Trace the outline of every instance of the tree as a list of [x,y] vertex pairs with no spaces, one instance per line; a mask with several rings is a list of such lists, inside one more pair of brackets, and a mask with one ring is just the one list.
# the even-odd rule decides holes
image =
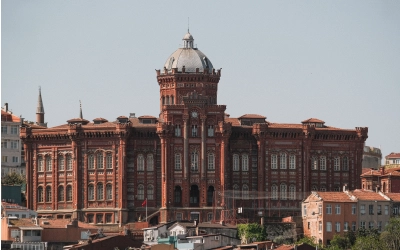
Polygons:
[[389,224],[386,227],[384,233],[383,231],[380,237],[380,240],[383,246],[387,249],[400,249],[400,217],[390,218]]
[[345,236],[343,237],[339,235],[334,235],[333,239],[330,241],[331,247],[328,249],[347,249],[351,247],[350,240]]
[[262,241],[266,240],[266,236],[267,236],[265,228],[261,225],[256,223],[252,223],[248,224],[239,224],[238,227],[238,234],[243,244],[247,244],[256,241]]
[[367,236],[363,236],[357,237],[357,239],[353,247],[351,248],[354,250],[382,250],[384,249],[380,241],[378,236],[374,235],[371,235]]
[[19,174],[15,172],[13,172],[4,176],[1,181],[3,185],[21,185],[27,182],[24,175]]
[[305,236],[303,238],[299,239],[296,243],[296,245],[301,245],[299,244],[305,243],[310,245],[314,247],[318,246],[317,245],[315,237],[311,237]]

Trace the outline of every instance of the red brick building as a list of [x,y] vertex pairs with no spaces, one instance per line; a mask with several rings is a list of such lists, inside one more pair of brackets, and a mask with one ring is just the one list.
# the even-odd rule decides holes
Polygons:
[[382,166],[379,170],[371,169],[363,169],[361,176],[360,175],[361,181],[361,188],[365,190],[371,190],[376,191],[377,189],[385,193],[400,193],[400,167],[395,167],[389,168],[386,166]]
[[243,210],[242,217],[256,220],[258,215],[283,216],[300,213],[300,202],[311,190],[338,191],[347,182],[351,190],[359,187],[364,143],[367,138],[368,128],[340,129],[326,125],[324,121],[312,118],[297,124],[284,124],[267,121],[264,115],[247,114],[237,118],[231,118],[225,112],[226,106],[218,104],[218,88],[222,70],[215,68],[207,56],[193,46],[194,37],[188,32],[183,39],[184,45],[168,58],[162,70],[156,70],[160,91],[160,115],[156,117],[150,116],[130,117],[120,116],[113,122],[100,117],[90,122],[82,117],[68,120],[66,124],[50,128],[40,129],[28,126],[22,127],[21,134],[26,154],[27,174],[27,206],[43,214],[61,218],[73,217],[91,223],[123,223],[143,218],[146,213],[142,204],[146,203],[149,218],[153,224],[179,219],[198,219],[202,221],[231,220],[235,215],[234,209],[240,206]]

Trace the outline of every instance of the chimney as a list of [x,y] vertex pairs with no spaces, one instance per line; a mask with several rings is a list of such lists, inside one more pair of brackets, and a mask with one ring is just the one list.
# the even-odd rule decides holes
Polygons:
[[5,111],[8,112],[8,103],[5,103],[4,106]]
[[348,191],[347,186],[347,184],[344,184],[343,188],[343,192],[347,192]]
[[376,192],[379,193],[380,191],[380,185],[377,185],[376,188]]

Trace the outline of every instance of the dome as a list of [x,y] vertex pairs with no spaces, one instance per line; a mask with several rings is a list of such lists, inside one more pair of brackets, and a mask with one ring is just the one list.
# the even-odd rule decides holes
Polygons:
[[164,65],[164,67],[170,72],[174,68],[178,68],[178,71],[182,71],[182,68],[185,67],[185,72],[196,72],[196,68],[199,68],[199,72],[203,72],[208,69],[208,72],[212,72],[213,66],[211,62],[206,55],[196,48],[194,48],[193,43],[194,40],[192,35],[188,32],[183,38],[184,43],[183,47],[178,49],[169,56]]

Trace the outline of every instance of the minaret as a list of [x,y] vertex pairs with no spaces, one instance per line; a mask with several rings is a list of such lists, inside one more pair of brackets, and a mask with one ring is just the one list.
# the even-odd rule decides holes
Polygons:
[[79,118],[82,119],[83,119],[82,108],[81,101],[79,101],[80,103],[80,113]]
[[47,127],[47,123],[44,122],[44,113],[45,115],[43,104],[41,93],[41,87],[39,87],[39,92],[37,108],[36,115],[36,124],[40,126],[44,126]]

